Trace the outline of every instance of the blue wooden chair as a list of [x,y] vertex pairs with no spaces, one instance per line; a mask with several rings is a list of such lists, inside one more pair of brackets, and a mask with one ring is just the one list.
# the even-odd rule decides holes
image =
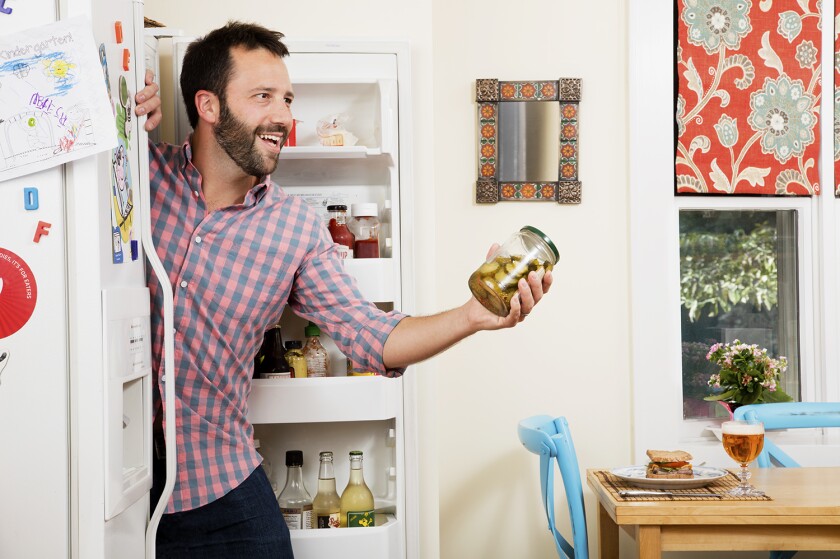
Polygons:
[[[734,420],[758,420],[763,423],[766,431],[784,429],[840,427],[840,402],[785,402],[781,403],[753,404],[737,408],[734,413]],[[780,467],[797,467],[801,465],[769,439],[765,438],[763,450],[757,459],[758,466],[764,468],[776,465]],[[797,551],[773,551],[769,554],[771,559],[791,559]]]
[[[540,456],[540,472],[541,492],[549,529],[553,535],[559,557],[567,559],[589,559],[588,542],[582,485],[576,454],[567,421],[563,416],[555,418],[545,415],[538,415],[522,420],[518,425],[518,433],[519,439],[527,450]],[[554,509],[554,459],[556,461],[561,473],[571,520],[573,547],[556,528]]]
[[[764,423],[765,431],[784,429],[840,427],[840,402],[784,402],[782,403],[752,404],[737,408],[734,413],[734,419],[755,419]],[[773,465],[784,467],[797,467],[801,465],[770,440],[765,438],[764,448],[757,459],[758,466],[763,468]]]

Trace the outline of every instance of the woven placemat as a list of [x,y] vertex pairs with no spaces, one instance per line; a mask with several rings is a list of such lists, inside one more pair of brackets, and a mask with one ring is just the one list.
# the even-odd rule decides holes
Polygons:
[[[619,491],[647,489],[633,484],[624,480],[605,470],[595,471],[596,476],[610,493],[615,500],[628,502],[639,501],[719,501],[727,500],[740,501],[772,501],[771,497],[767,496],[759,497],[735,497],[725,494],[740,483],[736,474],[729,472],[727,476],[714,481],[705,487],[689,489],[681,489],[667,490],[676,495],[648,496],[639,496],[625,497],[619,495]],[[701,493],[720,494],[723,498],[717,499],[684,495],[686,493]]]

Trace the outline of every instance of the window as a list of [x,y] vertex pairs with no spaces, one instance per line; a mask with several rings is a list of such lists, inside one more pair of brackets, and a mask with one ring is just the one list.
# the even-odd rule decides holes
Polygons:
[[788,360],[788,368],[783,377],[783,389],[797,401],[799,393],[799,338],[796,210],[679,210],[681,332],[683,419],[695,419],[722,416],[714,402],[703,401],[710,391],[707,381],[718,367],[706,360],[709,347],[716,342],[730,343],[736,340],[766,348],[771,357],[785,356]]
[[[684,345],[744,336],[748,330],[756,343],[766,345],[770,353],[785,355],[789,361],[784,389],[800,401],[840,401],[840,346],[835,342],[840,334],[840,201],[833,196],[834,173],[833,162],[833,124],[830,118],[822,118],[818,132],[821,137],[819,179],[823,195],[808,197],[744,196],[674,196],[674,12],[651,0],[641,0],[629,6],[629,104],[631,321],[635,460],[644,461],[646,448],[681,448],[710,463],[727,460],[711,430],[721,422],[713,407],[687,409],[685,402],[692,386],[685,379]],[[703,255],[713,260],[730,259],[733,266],[739,255],[738,241],[772,246],[766,285],[754,285],[740,288],[744,293],[708,316],[714,297],[702,300],[706,310],[687,307],[684,281],[694,272],[686,257],[699,258],[703,251],[698,239],[707,234],[706,242],[714,244],[714,236],[725,232],[730,242],[718,242],[719,256]],[[833,115],[833,17],[823,17],[822,78],[822,115]]]

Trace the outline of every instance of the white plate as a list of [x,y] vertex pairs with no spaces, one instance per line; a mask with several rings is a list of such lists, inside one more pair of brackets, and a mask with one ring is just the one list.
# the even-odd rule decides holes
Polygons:
[[693,467],[694,478],[682,479],[678,479],[646,478],[646,466],[630,466],[611,470],[611,473],[617,477],[633,485],[646,488],[665,489],[687,489],[703,487],[714,481],[722,478],[730,473],[723,469],[708,467]]

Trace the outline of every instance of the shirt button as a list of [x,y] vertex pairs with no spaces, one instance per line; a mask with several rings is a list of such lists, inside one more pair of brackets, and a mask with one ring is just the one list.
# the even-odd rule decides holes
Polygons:
[[197,190],[193,192],[194,196],[198,197],[199,196],[199,192]]
[[180,282],[180,286],[183,288],[186,288],[188,284],[188,282],[184,280]]
[[198,245],[199,244],[202,242],[202,238],[200,236],[196,236],[195,241]]

